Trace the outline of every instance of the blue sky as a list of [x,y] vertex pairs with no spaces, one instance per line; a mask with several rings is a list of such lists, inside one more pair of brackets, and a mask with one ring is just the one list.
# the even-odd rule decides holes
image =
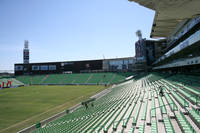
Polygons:
[[125,0],[0,0],[0,66],[0,70],[14,70],[14,63],[23,63],[23,54],[24,40],[29,40],[30,44],[30,62],[64,61],[77,60],[102,59],[103,55],[108,58],[135,56],[134,44],[137,40],[135,33],[138,29],[142,30],[143,37],[149,38],[154,15],[154,11],[141,6],[136,3]]

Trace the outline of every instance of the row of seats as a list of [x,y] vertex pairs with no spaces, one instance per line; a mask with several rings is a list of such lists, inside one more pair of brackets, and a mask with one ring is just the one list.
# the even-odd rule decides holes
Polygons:
[[[200,94],[198,90],[190,88],[186,86],[183,86],[182,83],[180,88],[180,84],[181,83],[176,83],[174,84],[167,82],[169,84],[175,88],[176,90],[182,94],[189,100],[194,104],[196,104],[199,100],[200,102],[200,97],[198,97],[198,94],[200,96]],[[175,86],[178,84],[179,86]],[[165,81],[166,82],[166,80],[162,80]]]
[[180,113],[176,113],[176,118],[180,127],[181,127],[181,130],[186,133],[194,133],[195,132],[193,128],[185,117],[181,111]]
[[174,127],[173,126],[169,117],[163,119],[166,133],[175,133]]
[[199,128],[200,126],[200,112],[192,107],[192,108],[189,112],[190,116],[193,120],[198,126]]
[[151,117],[156,117],[156,110],[154,109],[155,107],[155,101],[154,92],[151,86],[151,98],[152,96],[151,101],[151,108],[154,110],[151,110]]
[[[185,86],[181,87],[179,85],[181,84],[177,82],[175,84],[174,81],[171,81],[167,79],[161,79],[158,83],[162,83],[158,85],[161,86],[165,88],[166,90],[165,97],[167,101],[170,105],[171,111],[178,111],[178,108],[174,101],[173,101],[171,97],[172,96],[180,105],[181,106],[185,109],[185,108],[189,108],[189,101],[194,104],[196,101],[197,100],[195,95],[193,94],[192,96],[191,92],[195,92],[200,91],[196,89],[191,87],[189,88],[185,88]],[[179,122],[179,125],[182,130],[182,132],[196,132],[183,114],[181,111],[180,113],[176,113],[176,116],[175,114],[178,124]],[[200,127],[200,121],[197,121],[198,118],[199,116],[200,118],[199,111],[195,109],[192,106],[192,110],[191,108],[189,109],[190,117],[197,126],[198,127]],[[191,115],[192,112],[194,116]],[[171,94],[171,96],[170,95],[168,94]],[[164,122],[166,121],[165,119]],[[195,119],[196,117],[197,119]],[[189,90],[191,91],[188,91]],[[185,124],[186,123],[188,124]]]
[[158,133],[158,129],[157,122],[154,120],[152,120],[151,123],[151,133]]

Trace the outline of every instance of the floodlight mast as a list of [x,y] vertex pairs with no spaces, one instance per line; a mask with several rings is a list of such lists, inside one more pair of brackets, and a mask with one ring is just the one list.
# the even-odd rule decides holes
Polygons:
[[26,49],[28,49],[28,45],[29,41],[27,40],[25,40],[24,47]]
[[137,30],[136,32],[136,36],[140,39],[138,40],[142,40],[142,34],[141,30]]
[[26,40],[24,42],[23,57],[23,63],[25,64],[29,64],[29,42],[30,41]]

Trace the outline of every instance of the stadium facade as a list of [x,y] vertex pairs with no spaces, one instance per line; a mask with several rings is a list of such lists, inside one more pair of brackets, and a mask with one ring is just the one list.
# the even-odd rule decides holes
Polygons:
[[127,57],[125,58],[105,59],[93,60],[73,61],[52,62],[35,63],[23,64],[25,63],[19,64],[15,64],[15,75],[29,75],[44,74],[63,73],[74,73],[93,72],[122,72],[133,71],[133,65],[135,62],[135,58],[131,57]]
[[164,54],[156,60],[153,64],[154,68],[152,69],[157,70],[173,70],[182,72],[186,71],[193,72],[198,72],[200,71],[199,67],[200,61],[199,59],[200,55],[200,17],[196,17],[196,18],[189,19],[179,23],[173,33],[171,33],[167,39],[167,46],[163,51]]
[[185,0],[185,1],[181,0],[173,1],[165,1],[151,0],[147,1],[139,0],[128,0],[133,1],[138,3],[143,6],[155,10],[155,15],[153,23],[150,38],[155,38],[158,40],[151,40],[141,39],[135,43],[136,49],[136,60],[140,60],[143,64],[144,68],[159,71],[185,72],[200,72],[199,65],[200,67],[200,16],[199,18],[200,13],[199,9],[200,1],[196,0],[192,1]]

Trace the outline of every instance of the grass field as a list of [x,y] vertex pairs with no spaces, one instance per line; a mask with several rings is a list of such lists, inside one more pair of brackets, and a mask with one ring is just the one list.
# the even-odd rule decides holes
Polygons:
[[10,133],[18,131],[33,124],[49,117],[68,108],[81,102],[82,101],[87,99],[98,92],[99,92],[106,88],[103,86],[24,86],[26,87],[13,88],[9,88],[1,90],[0,91],[0,132],[5,133]]

